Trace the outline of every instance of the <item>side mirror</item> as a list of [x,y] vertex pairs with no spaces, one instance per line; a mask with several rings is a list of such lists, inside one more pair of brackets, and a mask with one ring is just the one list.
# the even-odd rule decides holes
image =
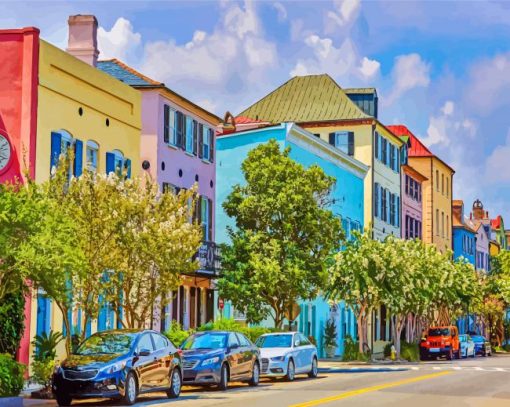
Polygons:
[[147,349],[142,349],[136,354],[139,356],[149,356],[151,353],[151,351]]
[[294,343],[294,347],[296,347],[300,346],[300,341],[299,340],[295,340]]

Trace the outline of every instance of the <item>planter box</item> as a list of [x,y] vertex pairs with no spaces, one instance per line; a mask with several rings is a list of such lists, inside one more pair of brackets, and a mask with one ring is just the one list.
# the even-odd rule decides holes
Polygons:
[[4,397],[0,398],[0,407],[23,407],[23,398],[21,397]]

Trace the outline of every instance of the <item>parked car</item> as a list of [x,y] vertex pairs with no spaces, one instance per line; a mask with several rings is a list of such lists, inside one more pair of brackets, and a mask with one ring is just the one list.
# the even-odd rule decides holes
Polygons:
[[466,358],[470,356],[474,358],[475,356],[475,344],[470,335],[464,334],[460,334],[459,337],[461,356]]
[[191,385],[203,385],[216,384],[220,390],[226,390],[230,381],[244,381],[253,386],[257,386],[259,382],[260,370],[259,350],[242,333],[223,331],[206,331],[196,333],[187,338],[181,346],[183,353],[183,383]]
[[303,334],[295,332],[289,332],[285,333],[276,333],[264,334],[257,339],[256,344],[260,349],[261,359],[261,372],[262,376],[275,377],[284,377],[289,381],[294,380],[296,374],[306,374],[311,378],[317,377],[318,371],[318,363],[317,348]]
[[461,352],[458,331],[456,326],[439,326],[437,327],[430,327],[426,337],[420,344],[420,359],[425,360],[431,358],[436,358],[444,355],[448,360],[452,360],[454,356],[459,359]]
[[71,356],[64,360],[54,371],[52,385],[52,390],[59,406],[69,406],[73,399],[90,398],[114,398],[121,399],[126,404],[131,405],[135,403],[138,394],[155,391],[165,391],[169,398],[177,398],[180,394],[182,383],[181,358],[179,352],[167,338],[157,332],[148,330],[110,330],[96,333],[84,341]]
[[475,345],[475,354],[479,354],[485,357],[486,356],[492,356],[492,350],[490,342],[484,337],[480,335],[472,335],[471,337]]

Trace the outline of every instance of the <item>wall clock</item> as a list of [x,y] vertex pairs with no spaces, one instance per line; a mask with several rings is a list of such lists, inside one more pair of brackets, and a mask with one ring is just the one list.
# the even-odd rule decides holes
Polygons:
[[7,168],[11,161],[12,155],[12,148],[9,141],[6,136],[0,133],[0,173],[4,172]]

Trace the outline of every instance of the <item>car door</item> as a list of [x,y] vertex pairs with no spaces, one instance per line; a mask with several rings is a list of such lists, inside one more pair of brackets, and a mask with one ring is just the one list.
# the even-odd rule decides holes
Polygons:
[[300,335],[300,340],[302,360],[302,364],[301,368],[303,372],[309,372],[311,369],[312,360],[314,353],[315,347],[311,343],[308,338],[302,334],[298,334]]
[[160,334],[153,332],[155,333],[151,333],[155,348],[154,355],[157,361],[157,368],[155,376],[155,380],[157,381],[158,387],[169,387],[170,383],[170,372],[172,365],[174,356],[175,348],[169,342],[169,340]]
[[299,333],[295,333],[293,336],[292,345],[292,354],[296,373],[300,370],[303,362],[302,361],[302,350],[300,338]]
[[237,333],[238,340],[240,344],[241,362],[239,368],[240,374],[246,378],[251,378],[252,365],[253,357],[252,346],[248,339],[242,334]]
[[[157,359],[154,354],[154,345],[150,333],[145,333],[140,336],[135,349],[136,355],[134,363],[134,367],[138,374],[139,380],[139,386],[142,391],[151,389],[157,387],[158,367]],[[140,355],[140,352],[145,350],[150,351],[149,355]]]
[[240,367],[242,364],[242,355],[239,341],[235,333],[229,333],[227,340],[227,359],[229,363],[230,369],[230,376],[231,380],[237,380],[240,376]]

